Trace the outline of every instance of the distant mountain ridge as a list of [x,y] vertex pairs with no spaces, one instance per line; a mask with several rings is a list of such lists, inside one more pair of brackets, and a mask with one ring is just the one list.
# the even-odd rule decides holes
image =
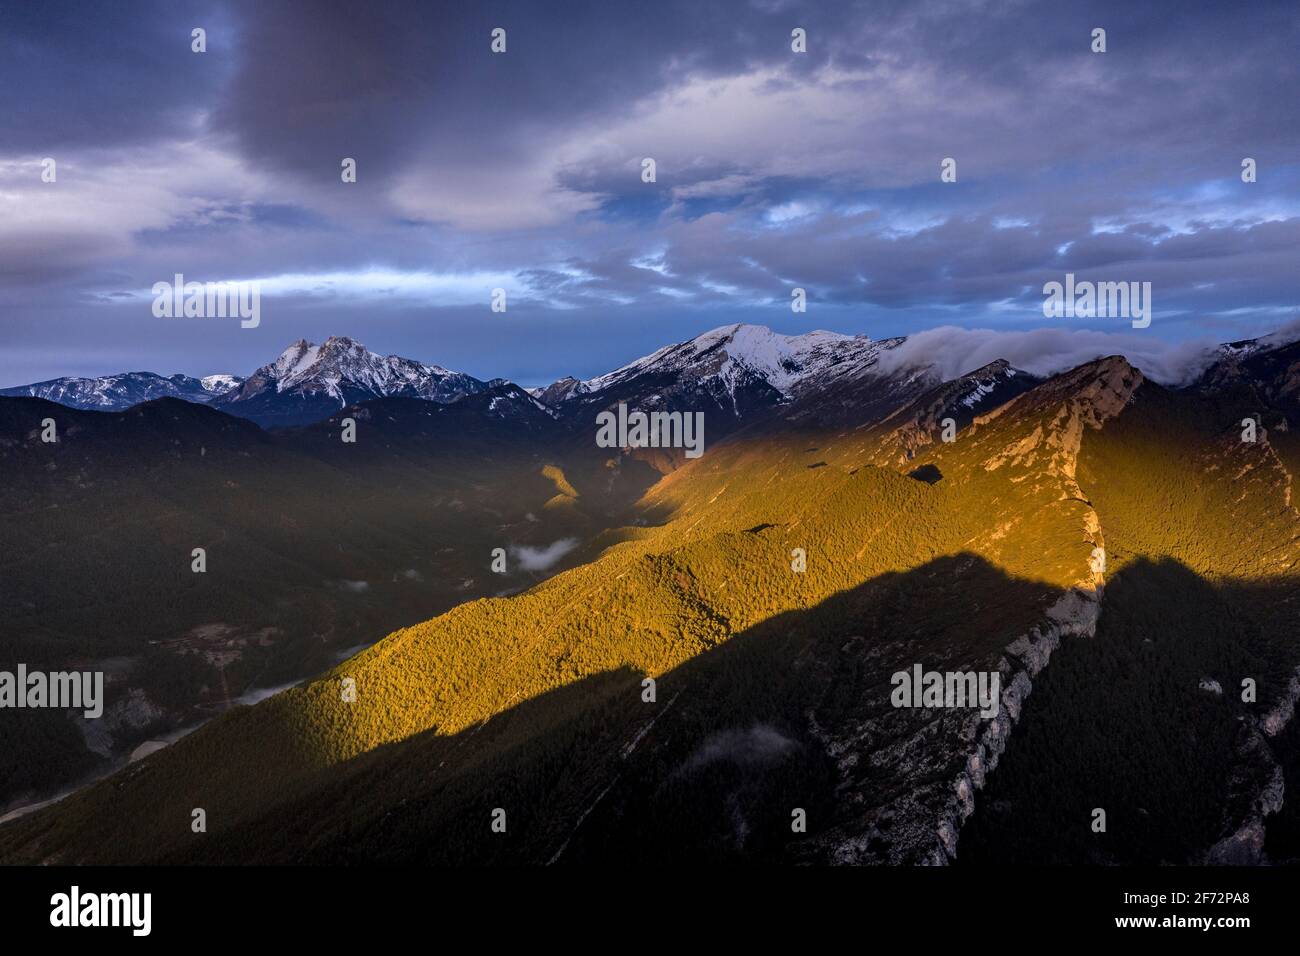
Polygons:
[[[666,346],[604,374],[583,380],[569,375],[543,387],[522,390],[560,421],[585,424],[598,412],[623,403],[642,409],[673,408],[704,411],[711,439],[776,415],[797,426],[861,418],[864,406],[886,415],[945,382],[944,376],[923,361],[900,362],[895,350],[908,340],[902,337],[881,339],[823,331],[788,336],[758,325],[733,324]],[[0,395],[37,397],[84,410],[121,411],[146,401],[168,397],[209,405],[267,427],[292,427],[324,420],[342,408],[378,398],[413,398],[446,404],[508,384],[505,379],[484,380],[436,365],[394,355],[382,356],[350,338],[333,335],[318,346],[302,338],[246,378],[226,373],[202,377],[135,372],[92,378],[67,377],[0,390]],[[1234,386],[1251,387],[1300,411],[1300,345],[1278,333],[1219,346],[1206,370],[1187,387],[1202,391]]]
[[206,404],[214,403],[227,392],[243,383],[243,379],[233,375],[221,374],[195,378],[181,374],[166,377],[150,372],[129,372],[95,378],[65,377],[23,386],[0,389],[0,396],[41,398],[83,410],[119,411],[147,401],[168,397]]
[[121,411],[157,398],[176,398],[211,406],[266,427],[300,426],[325,419],[344,406],[378,398],[403,397],[446,403],[505,383],[503,379],[484,382],[463,373],[393,355],[381,356],[348,337],[332,336],[319,346],[302,339],[287,347],[276,360],[261,367],[246,378],[225,373],[196,378],[180,374],[166,377],[150,372],[133,372],[95,378],[63,378],[0,390],[0,396],[42,398],[82,410]]

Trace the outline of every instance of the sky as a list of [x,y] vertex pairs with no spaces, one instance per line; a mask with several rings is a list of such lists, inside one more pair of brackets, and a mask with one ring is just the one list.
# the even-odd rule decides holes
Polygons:
[[[1268,333],[1300,318],[1300,4],[1285,2],[864,2],[744,0],[387,2],[179,0],[0,3],[0,388],[61,376],[136,371],[249,374],[297,339],[346,335],[376,350],[527,385],[601,373],[668,343],[737,321],[791,333],[819,329],[881,337],[950,328],[921,340],[963,350],[962,329],[992,330],[983,343],[1045,327],[1132,343],[1153,355]],[[1043,285],[1069,274],[1096,281],[1151,282],[1152,325],[1138,331],[1122,318],[1043,318]],[[228,318],[155,318],[151,287],[180,273],[189,281],[261,282],[261,321],[255,329]],[[794,287],[806,289],[807,312],[791,311]],[[491,311],[492,289],[506,289],[506,312]],[[356,160],[357,182],[342,182],[342,159]],[[944,159],[956,160],[956,182],[940,181]],[[793,29],[806,31],[806,53],[792,51]],[[1256,161],[1256,182],[1241,181],[1245,157]],[[206,52],[192,52],[194,28],[206,31]],[[505,29],[505,53],[492,52],[493,29]],[[1094,28],[1105,29],[1106,52],[1092,52]],[[655,159],[655,182],[643,182],[643,159]],[[44,159],[56,160],[56,181],[43,182]]]

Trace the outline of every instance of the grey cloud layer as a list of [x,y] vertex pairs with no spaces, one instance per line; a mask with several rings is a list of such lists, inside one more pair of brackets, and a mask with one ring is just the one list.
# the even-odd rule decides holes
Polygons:
[[[810,323],[887,334],[941,323],[1041,325],[1041,283],[1065,273],[1154,282],[1158,335],[1184,338],[1277,326],[1297,304],[1294,255],[1300,226],[1300,122],[1295,111],[1300,20],[1292,3],[1219,4],[905,2],[798,4],[775,2],[356,3],[211,0],[181,3],[5,5],[0,16],[0,80],[19,108],[0,112],[0,296],[10,330],[39,352],[44,334],[32,301],[71,327],[95,322],[96,303],[178,272],[219,278],[373,270],[515,276],[514,301],[544,320],[548,306],[614,336],[619,308],[701,313],[694,326],[716,325],[714,309],[780,307],[794,284],[810,289]],[[361,335],[386,296],[358,304],[344,332]],[[48,154],[60,159],[59,185],[40,184],[37,161]],[[1241,184],[1238,164],[1246,154],[1260,161],[1260,182]],[[809,54],[791,55],[788,34],[794,25],[808,29]],[[957,157],[959,183],[938,184],[938,161]],[[359,160],[358,184],[339,184],[340,157]],[[189,30],[206,26],[210,53],[189,53]],[[1091,27],[1108,29],[1108,53],[1088,52]],[[508,54],[489,54],[489,32],[507,28]],[[656,157],[660,181],[641,183],[640,157]],[[213,332],[176,326],[164,334],[197,343]],[[304,332],[286,325],[275,334],[288,341]]]
[[958,328],[949,326],[918,332],[882,358],[881,369],[931,367],[946,381],[1003,358],[1016,368],[1045,377],[1102,357],[1121,354],[1153,380],[1170,385],[1185,385],[1212,363],[1217,343],[1210,340],[1170,343],[1141,335],[1061,328],[1049,328],[1021,331]]

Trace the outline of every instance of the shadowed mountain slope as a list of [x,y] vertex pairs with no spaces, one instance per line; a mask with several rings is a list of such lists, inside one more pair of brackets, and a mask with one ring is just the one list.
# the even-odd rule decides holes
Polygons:
[[[613,473],[597,448],[555,449],[546,428],[551,419],[521,390],[507,384],[468,398],[469,407],[410,399],[383,399],[346,410],[356,421],[356,443],[342,442],[341,415],[307,428],[274,433],[206,406],[166,398],[117,413],[79,411],[35,398],[0,399],[1,576],[6,609],[0,619],[0,662],[48,670],[103,669],[109,706],[99,722],[74,721],[57,711],[27,711],[0,723],[0,814],[10,801],[37,798],[128,755],[138,744],[219,712],[253,688],[278,686],[330,667],[339,653],[468,599],[526,588],[546,573],[584,558],[583,543],[621,517],[653,476],[629,466]],[[558,541],[569,543],[552,563],[519,559],[529,548],[543,554]],[[495,547],[509,552],[505,574],[490,570]],[[58,441],[41,441],[44,420],[54,420]],[[204,549],[205,572],[193,571],[195,548]]]

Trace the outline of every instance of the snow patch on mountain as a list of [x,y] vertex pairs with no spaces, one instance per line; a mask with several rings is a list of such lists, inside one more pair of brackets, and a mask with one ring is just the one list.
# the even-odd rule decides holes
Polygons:
[[880,361],[881,370],[931,368],[942,380],[951,380],[1000,358],[1016,367],[1044,378],[1108,356],[1120,355],[1160,384],[1176,386],[1189,383],[1215,360],[1216,344],[1206,341],[1172,343],[1138,334],[1075,329],[1049,328],[1024,331],[1006,331],[945,326],[912,334]]
[[973,408],[996,391],[999,384],[1008,379],[1014,378],[1018,374],[1018,370],[1004,363],[995,363],[984,376],[977,376],[973,373],[969,376],[971,387],[967,394],[959,399],[960,404],[968,408]]
[[216,394],[223,394],[240,385],[244,381],[240,377],[229,374],[213,374],[201,378],[200,382],[205,391]]
[[305,378],[319,362],[320,348],[303,340],[299,340],[284,351],[273,364],[276,382],[276,390],[281,392]]

